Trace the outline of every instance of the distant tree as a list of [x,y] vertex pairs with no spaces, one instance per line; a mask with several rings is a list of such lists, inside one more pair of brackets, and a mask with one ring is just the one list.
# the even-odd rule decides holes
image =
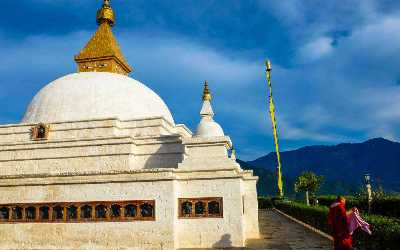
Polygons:
[[318,176],[314,173],[310,171],[306,172],[302,172],[301,176],[298,176],[294,185],[295,192],[305,192],[306,196],[306,203],[309,207],[310,204],[309,199],[310,194],[313,195],[317,192],[321,185],[323,181],[324,177],[322,176]]
[[384,188],[380,185],[376,190],[372,190],[372,198],[373,200],[377,200],[382,199],[388,196],[389,195],[385,192]]

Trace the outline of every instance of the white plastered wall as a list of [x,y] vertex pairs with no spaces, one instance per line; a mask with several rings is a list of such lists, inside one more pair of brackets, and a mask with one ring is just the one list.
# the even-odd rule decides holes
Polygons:
[[223,197],[223,218],[210,218],[192,219],[182,218],[178,220],[176,232],[178,241],[178,248],[188,248],[233,247],[244,247],[245,240],[243,237],[243,219],[241,205],[242,207],[240,184],[240,178],[233,178],[231,179],[208,179],[184,181],[180,181],[177,190],[179,198]]
[[65,185],[1,187],[0,204],[11,203],[56,202],[64,202],[68,201],[75,202],[87,201],[155,200],[156,221],[150,221],[81,223],[42,223],[0,224],[0,249],[83,249],[169,249],[175,249],[174,236],[174,222],[176,213],[174,181],[158,181],[156,182],[138,182],[116,183],[86,184]]
[[244,237],[247,239],[254,239],[259,238],[259,234],[258,211],[258,205],[256,185],[257,180],[251,179],[246,179],[242,181],[242,188],[243,190],[242,195],[244,223],[243,225],[244,229]]

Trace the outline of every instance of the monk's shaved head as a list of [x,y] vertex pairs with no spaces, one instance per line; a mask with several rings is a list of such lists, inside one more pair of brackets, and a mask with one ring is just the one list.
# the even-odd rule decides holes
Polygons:
[[346,201],[345,197],[343,196],[337,196],[337,202],[345,203]]

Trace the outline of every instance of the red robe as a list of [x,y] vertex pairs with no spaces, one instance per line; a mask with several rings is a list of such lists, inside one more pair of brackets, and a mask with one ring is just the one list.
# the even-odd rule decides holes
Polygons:
[[338,202],[331,205],[328,216],[328,224],[332,231],[332,235],[334,239],[334,250],[353,250],[352,243],[352,236],[349,234],[347,218],[345,207],[343,203]]

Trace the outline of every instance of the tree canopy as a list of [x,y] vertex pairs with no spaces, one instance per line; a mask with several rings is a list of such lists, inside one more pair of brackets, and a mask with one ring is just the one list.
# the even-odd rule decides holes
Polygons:
[[322,183],[324,178],[323,176],[319,176],[314,173],[310,171],[305,171],[307,172],[303,172],[300,176],[298,176],[294,185],[294,188],[296,192],[306,192],[306,201],[308,205],[309,203],[309,196],[308,198],[309,192],[312,196],[313,195],[317,192],[320,187]]

